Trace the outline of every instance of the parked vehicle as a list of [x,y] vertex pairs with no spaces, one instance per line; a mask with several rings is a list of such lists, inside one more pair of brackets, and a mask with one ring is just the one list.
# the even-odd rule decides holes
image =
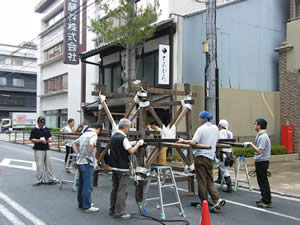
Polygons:
[[11,113],[11,118],[3,118],[0,124],[1,130],[3,132],[7,130],[14,130],[23,129],[26,127],[34,127],[36,124],[37,116],[38,118],[37,113],[21,113],[17,112],[19,113]]

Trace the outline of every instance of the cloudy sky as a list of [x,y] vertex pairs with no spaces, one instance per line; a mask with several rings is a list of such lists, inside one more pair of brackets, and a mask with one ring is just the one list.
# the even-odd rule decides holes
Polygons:
[[1,0],[0,15],[0,26],[1,30],[0,35],[0,43],[17,45],[24,41],[30,41],[36,37],[37,37],[40,30],[40,23],[41,15],[34,12],[34,8],[40,0]]

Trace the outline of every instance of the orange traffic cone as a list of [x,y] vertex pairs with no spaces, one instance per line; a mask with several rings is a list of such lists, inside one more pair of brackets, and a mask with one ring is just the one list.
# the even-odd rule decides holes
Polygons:
[[211,225],[209,213],[208,203],[205,199],[202,204],[201,222],[201,224],[199,225]]

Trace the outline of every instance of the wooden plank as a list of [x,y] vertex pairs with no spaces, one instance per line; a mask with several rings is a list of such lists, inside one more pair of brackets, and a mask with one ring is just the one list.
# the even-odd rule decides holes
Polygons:
[[163,127],[163,123],[162,122],[155,111],[152,106],[149,106],[148,109],[154,118],[161,128]]
[[161,142],[161,145],[164,146],[169,147],[180,148],[184,148],[186,149],[191,148],[206,149],[211,149],[211,146],[204,145],[200,144],[193,145],[178,143],[165,142]]
[[188,160],[180,149],[175,148],[175,150],[179,157],[181,158],[182,162],[183,162],[187,165],[191,165],[190,160],[189,162],[189,158]]
[[[157,88],[144,88],[148,93],[157,94],[168,94],[173,95],[186,96],[185,91],[173,90],[169,89]],[[136,86],[132,87],[132,90],[135,91],[139,91],[140,89],[140,87],[137,87]],[[195,97],[198,95],[194,94],[193,93],[193,97]]]
[[230,142],[226,142],[222,141],[222,143],[218,143],[218,146],[222,147],[220,146],[223,144],[224,144],[231,147],[228,148],[232,147],[230,146],[239,147],[244,147],[244,144],[242,143]]
[[110,144],[107,144],[107,145],[103,152],[102,151],[97,159],[97,162],[101,162],[107,153],[110,148]]
[[150,167],[155,159],[159,153],[160,149],[159,146],[156,146],[152,151],[149,157],[147,158],[145,167],[147,168],[151,168]]
[[[128,94],[124,94],[118,93],[111,92],[103,94],[107,97],[124,97],[122,98],[127,97],[133,97],[136,95],[132,93]],[[95,91],[92,91],[91,95],[94,96],[99,96],[99,92]]]
[[130,121],[132,121],[136,118],[139,113],[140,109],[137,109],[137,110],[132,116],[130,119]]
[[114,120],[107,105],[105,101],[103,101],[102,105],[105,111],[108,118],[112,125],[116,122]]
[[[167,102],[151,102],[151,106],[153,107],[168,106],[177,106],[181,105],[181,101],[171,101]],[[195,103],[195,100],[193,99],[191,100],[187,100],[183,101],[186,103],[193,104]]]
[[124,118],[128,118],[132,111],[136,105],[136,102],[133,100],[131,103],[131,104],[128,110],[125,114]]
[[[221,143],[223,144],[219,143],[218,142],[217,147],[222,148],[231,148],[232,147],[231,144],[227,144],[223,143],[225,144]],[[236,146],[239,147],[244,147],[242,146]]]
[[180,107],[176,113],[174,117],[170,123],[170,128],[173,126],[176,121],[178,117],[181,113],[183,109],[183,108],[181,105]]
[[176,126],[178,126],[179,122],[182,120],[185,115],[189,110],[188,109],[183,107],[183,109],[181,113],[178,117],[174,124]]

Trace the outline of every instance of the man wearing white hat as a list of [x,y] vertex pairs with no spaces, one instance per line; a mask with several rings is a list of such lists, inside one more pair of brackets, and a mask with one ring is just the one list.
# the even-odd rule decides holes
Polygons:
[[[217,183],[221,183],[222,179],[222,177],[224,177],[227,187],[226,192],[232,192],[232,184],[229,171],[229,168],[231,164],[232,154],[232,148],[222,148],[219,154],[219,163],[218,168],[219,168],[218,172],[218,176]],[[229,124],[227,120],[220,120],[218,125],[219,131],[219,139],[230,139],[234,138],[232,132],[227,128],[229,128]]]

